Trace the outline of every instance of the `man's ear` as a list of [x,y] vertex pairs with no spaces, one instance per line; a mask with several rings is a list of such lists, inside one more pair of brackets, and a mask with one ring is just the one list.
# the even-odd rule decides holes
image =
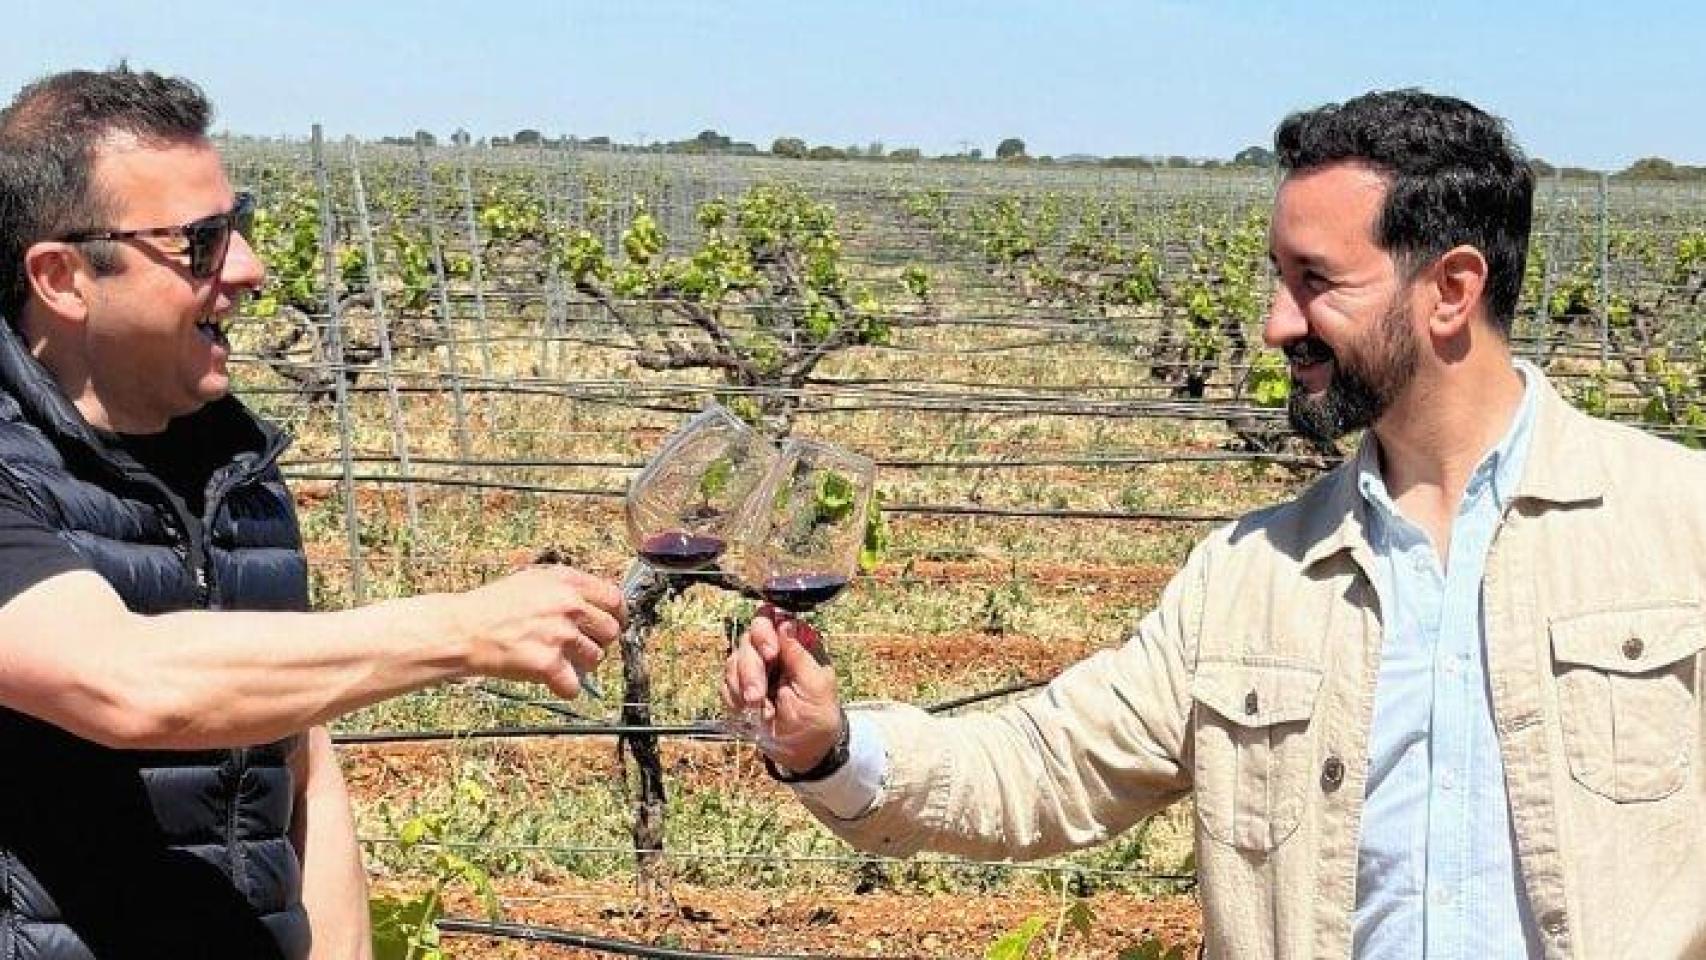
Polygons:
[[62,321],[81,322],[86,318],[88,310],[85,294],[86,284],[92,277],[92,264],[73,244],[58,242],[40,242],[29,247],[24,254],[25,275],[33,297],[41,308]]
[[1429,321],[1430,329],[1435,337],[1446,339],[1460,335],[1472,319],[1484,312],[1483,295],[1487,284],[1489,268],[1485,256],[1473,246],[1461,245],[1447,251],[1438,258],[1432,272],[1436,289],[1436,304]]

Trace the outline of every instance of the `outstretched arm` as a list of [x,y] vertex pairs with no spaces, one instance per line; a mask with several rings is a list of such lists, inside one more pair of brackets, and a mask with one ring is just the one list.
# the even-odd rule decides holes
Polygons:
[[[868,760],[872,753],[859,744],[860,730],[873,731],[883,754],[876,777],[856,762],[837,775],[871,791],[869,801],[836,784],[837,810],[824,801],[823,787],[805,787],[801,798],[826,826],[856,847],[900,856],[927,849],[983,858],[1034,858],[1103,841],[1187,794],[1192,783],[1186,757],[1191,700],[1186,641],[1200,568],[1188,563],[1129,641],[1072,666],[1037,695],[990,713],[942,719],[901,703],[854,709],[852,756]],[[799,628],[774,614],[757,618],[745,642],[730,654],[722,694],[730,710],[759,709],[774,735],[767,751],[777,763],[794,770],[809,769],[828,754],[840,729],[833,674],[802,650]]]
[[55,575],[20,593],[0,609],[0,703],[110,747],[158,749],[195,749],[259,743],[283,738],[374,702],[449,679],[476,674],[542,682],[563,697],[579,693],[577,670],[592,670],[619,632],[624,610],[617,586],[566,567],[531,567],[468,593],[427,595],[328,613],[190,612],[146,616],[130,613],[106,581],[86,569]]

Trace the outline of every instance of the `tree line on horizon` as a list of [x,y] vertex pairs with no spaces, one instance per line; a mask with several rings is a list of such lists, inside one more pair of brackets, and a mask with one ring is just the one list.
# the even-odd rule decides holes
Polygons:
[[[1103,156],[1084,154],[1032,156],[1021,137],[1003,138],[990,158],[981,148],[965,145],[960,152],[927,156],[916,147],[889,148],[881,141],[843,146],[809,144],[805,139],[791,136],[776,137],[767,151],[748,141],[738,141],[709,128],[688,139],[637,144],[600,136],[583,138],[567,135],[548,137],[536,129],[524,128],[509,136],[494,136],[476,141],[466,130],[459,129],[449,137],[452,145],[497,148],[524,148],[607,149],[612,151],[741,156],[761,156],[810,161],[843,160],[985,162],[1083,165],[1127,169],[1271,169],[1276,163],[1272,150],[1259,145],[1246,146],[1227,159],[1173,155],[1127,155]],[[1641,158],[1609,176],[1615,180],[1673,182],[1706,182],[1706,165],[1688,165],[1657,156]],[[1597,178],[1603,171],[1577,166],[1558,166],[1538,157],[1530,161],[1537,177]],[[437,135],[419,129],[411,136],[386,136],[378,142],[393,145],[437,145]]]

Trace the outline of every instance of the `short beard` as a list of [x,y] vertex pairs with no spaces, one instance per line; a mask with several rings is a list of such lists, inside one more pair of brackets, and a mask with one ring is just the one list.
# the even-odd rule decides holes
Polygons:
[[1319,397],[1311,397],[1294,380],[1288,401],[1289,422],[1296,432],[1312,441],[1332,442],[1355,430],[1367,428],[1379,419],[1413,380],[1418,364],[1418,349],[1400,293],[1393,299],[1377,325],[1349,355],[1336,355],[1318,340],[1310,343],[1316,356],[1327,354],[1335,365],[1326,390]]

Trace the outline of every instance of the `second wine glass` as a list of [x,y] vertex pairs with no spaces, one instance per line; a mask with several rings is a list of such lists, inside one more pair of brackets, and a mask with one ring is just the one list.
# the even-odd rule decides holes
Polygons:
[[867,513],[874,485],[875,465],[870,459],[833,445],[805,439],[790,439],[785,443],[763,486],[754,493],[749,534],[740,563],[746,582],[770,603],[794,613],[807,613],[832,599],[848,585],[856,570],[866,528]]

